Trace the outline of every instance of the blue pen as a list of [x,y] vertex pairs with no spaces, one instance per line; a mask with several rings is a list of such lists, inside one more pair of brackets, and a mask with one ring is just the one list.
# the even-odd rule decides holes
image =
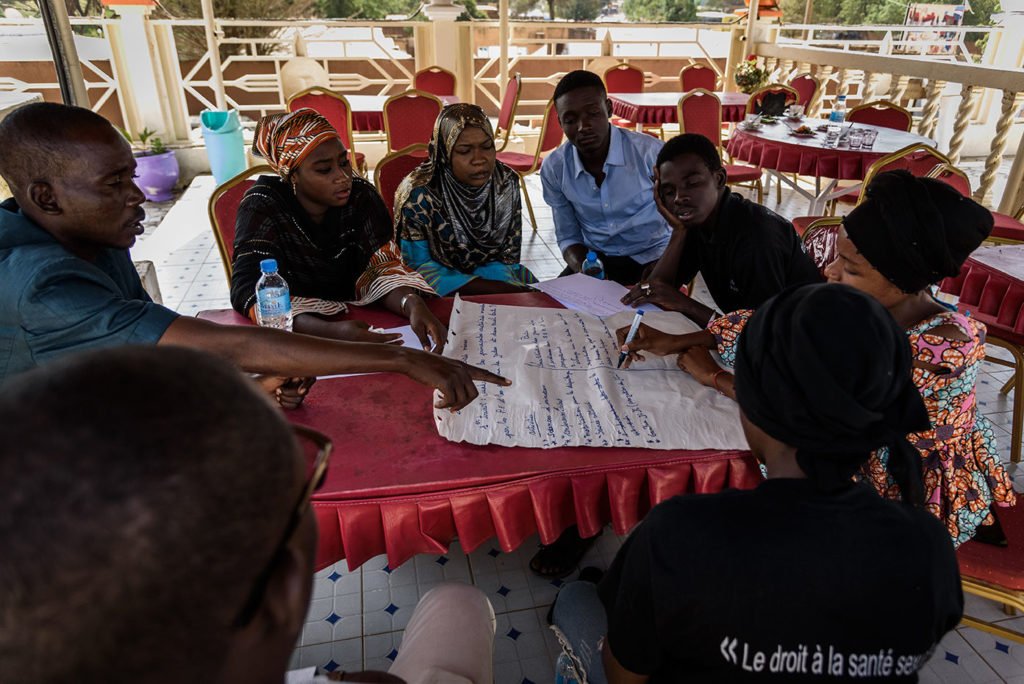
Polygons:
[[620,355],[618,361],[617,368],[621,368],[622,364],[628,356],[628,351],[626,346],[633,341],[640,325],[642,317],[644,313],[643,309],[638,309],[634,317],[633,321],[626,337],[624,346],[620,351]]

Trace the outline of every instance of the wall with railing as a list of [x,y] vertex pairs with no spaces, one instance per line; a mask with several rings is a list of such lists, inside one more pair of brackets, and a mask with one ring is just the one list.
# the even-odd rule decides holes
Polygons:
[[[977,195],[990,202],[995,176],[1005,156],[1016,152],[1024,97],[1024,73],[987,64],[1003,36],[1000,27],[937,27],[773,25],[763,32],[767,38],[746,46],[741,25],[685,24],[635,24],[510,21],[507,74],[520,73],[524,86],[518,110],[520,124],[537,120],[562,74],[586,67],[599,72],[621,60],[645,70],[647,90],[678,91],[678,71],[693,61],[711,65],[720,76],[723,89],[731,89],[729,69],[738,56],[752,50],[773,73],[772,81],[785,81],[800,73],[813,73],[824,85],[812,109],[826,113],[840,92],[853,102],[887,98],[913,111],[918,132],[938,139],[955,160],[966,150],[972,130],[984,131],[986,166]],[[195,117],[202,109],[214,107],[221,82],[226,103],[249,120],[286,108],[281,69],[294,56],[308,56],[319,62],[329,75],[330,87],[342,93],[388,95],[409,88],[416,69],[434,63],[437,50],[434,23],[417,21],[383,22],[320,20],[278,21],[215,19],[215,36],[222,77],[215,80],[200,19],[162,19],[126,14],[119,19],[72,19],[74,29],[92,34],[82,63],[93,108],[136,134],[143,128],[157,130],[167,141],[185,143],[195,139]],[[458,24],[456,33],[461,98],[479,103],[492,115],[498,111],[502,92],[500,25],[492,20]],[[50,100],[60,98],[55,76],[49,61],[0,61],[0,90],[38,91]],[[38,20],[0,20],[1,28],[43,32]],[[1021,180],[1015,167],[1003,204],[1017,202]],[[139,53],[137,31],[149,49],[144,56]],[[976,49],[979,38],[988,37],[984,56]]]

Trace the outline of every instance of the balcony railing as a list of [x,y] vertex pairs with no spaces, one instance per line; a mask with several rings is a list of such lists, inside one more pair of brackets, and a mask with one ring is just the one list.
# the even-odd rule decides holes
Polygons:
[[[828,111],[838,93],[847,94],[853,102],[885,98],[912,110],[918,132],[933,137],[945,130],[941,146],[956,160],[961,155],[971,126],[990,126],[993,132],[977,197],[988,200],[1024,98],[1024,72],[976,64],[975,38],[987,35],[998,41],[1001,29],[990,27],[821,26],[799,24],[767,27],[771,42],[758,42],[753,50],[773,74],[772,81],[785,81],[800,73],[811,73],[825,84],[811,110]],[[329,74],[329,86],[342,93],[393,94],[409,87],[416,69],[433,61],[435,24],[425,22],[310,20],[278,21],[215,19],[215,35],[226,102],[250,120],[286,108],[280,70],[292,57],[303,54],[317,60]],[[625,60],[645,71],[648,90],[676,91],[680,67],[695,61],[708,65],[727,81],[727,57],[748,52],[739,44],[742,27],[735,24],[633,24],[511,21],[507,73],[520,73],[524,86],[518,111],[520,123],[538,119],[559,78],[569,70],[589,67],[598,71]],[[188,142],[197,113],[215,104],[217,86],[205,40],[195,40],[204,23],[198,19],[146,19],[145,24],[163,120],[160,132],[168,141]],[[142,106],[127,75],[133,56],[126,53],[121,19],[73,19],[75,30],[91,32],[91,52],[81,56],[94,109],[137,132],[142,126]],[[460,96],[496,114],[502,93],[498,22],[476,21],[458,25]],[[58,89],[51,65],[42,61],[0,64],[0,90],[40,91],[52,98]],[[1003,211],[1015,209],[1023,171],[1015,169],[1003,201]],[[40,21],[6,19],[0,26],[42,29]],[[914,56],[895,54],[912,50],[940,55]],[[945,34],[941,41],[929,36],[939,29]]]

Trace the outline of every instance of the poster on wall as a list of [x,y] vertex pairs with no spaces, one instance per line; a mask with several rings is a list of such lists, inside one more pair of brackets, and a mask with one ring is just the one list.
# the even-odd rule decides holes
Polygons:
[[908,6],[904,24],[908,26],[934,26],[936,30],[923,30],[907,31],[904,35],[904,43],[901,52],[913,54],[944,55],[951,55],[955,54],[958,35],[957,31],[942,30],[942,27],[958,27],[962,25],[965,12],[970,10],[970,4],[935,4],[913,3]]

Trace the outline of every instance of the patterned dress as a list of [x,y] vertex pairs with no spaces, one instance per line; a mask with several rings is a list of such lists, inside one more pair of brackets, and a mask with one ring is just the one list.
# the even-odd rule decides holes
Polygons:
[[259,263],[262,259],[273,258],[278,261],[279,271],[291,289],[293,314],[312,313],[327,316],[347,311],[347,304],[362,306],[376,302],[398,287],[410,287],[429,295],[434,293],[422,276],[403,262],[400,249],[392,239],[393,229],[386,207],[373,185],[360,178],[353,178],[350,199],[344,207],[332,207],[319,225],[310,220],[287,182],[277,177],[262,176],[244,195],[237,212],[231,290],[232,306],[240,313],[250,316],[255,303],[255,287],[261,275]]
[[[985,355],[986,326],[957,312],[942,312],[912,327],[907,332],[915,360],[949,369],[948,373],[938,373],[922,368],[913,368],[913,381],[920,391],[933,426],[930,431],[908,435],[908,439],[922,454],[925,501],[927,509],[945,524],[952,540],[957,546],[973,537],[978,527],[992,521],[991,505],[1010,506],[1016,502],[1011,480],[998,458],[994,433],[989,420],[978,412],[975,388],[980,364]],[[752,311],[738,311],[712,321],[707,328],[714,334],[722,360],[731,366],[735,362],[736,342]],[[886,497],[898,500],[900,492],[886,469],[888,449],[883,447],[873,454],[862,474]],[[928,332],[934,328],[954,325],[968,337],[967,341],[951,340]]]
[[[538,280],[528,269],[518,262],[518,238],[515,243],[515,253],[511,263],[498,259],[486,260],[466,270],[461,270],[443,263],[433,255],[431,241],[437,236],[445,236],[453,233],[446,211],[430,188],[424,186],[413,189],[402,207],[398,222],[401,241],[402,256],[408,265],[419,272],[431,287],[442,296],[448,295],[477,277],[524,286],[535,284]],[[521,226],[520,210],[517,206],[514,219]]]

